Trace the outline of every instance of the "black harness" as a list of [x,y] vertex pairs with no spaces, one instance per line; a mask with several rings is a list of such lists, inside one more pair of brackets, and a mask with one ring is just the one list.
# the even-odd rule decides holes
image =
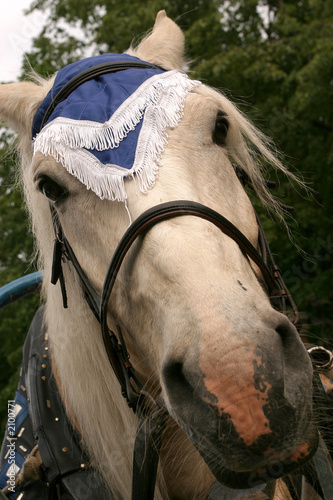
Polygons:
[[[80,444],[81,438],[70,422],[60,396],[53,372],[49,352],[49,345],[48,334],[44,316],[44,306],[40,306],[34,317],[24,344],[21,371],[16,395],[12,407],[16,406],[15,435],[11,432],[11,427],[7,425],[7,430],[0,454],[0,486],[3,487],[8,475],[8,447],[9,443],[13,443],[15,448],[15,464],[21,468],[22,483],[7,491],[7,494],[16,493],[9,498],[17,497],[23,500],[47,500],[63,498],[70,500],[93,500],[97,498],[108,500],[114,499],[95,470],[90,465],[91,460]],[[36,473],[32,474],[27,465],[31,461],[30,457],[37,444],[42,461],[40,469],[34,464]],[[29,469],[26,474],[23,469]]]

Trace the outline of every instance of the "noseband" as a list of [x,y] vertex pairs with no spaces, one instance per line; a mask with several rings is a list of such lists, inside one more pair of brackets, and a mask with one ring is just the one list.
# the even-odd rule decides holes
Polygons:
[[[294,325],[299,326],[299,317],[297,309],[283,280],[280,269],[275,263],[264,232],[258,218],[259,238],[259,252],[251,243],[230,221],[217,212],[208,207],[192,201],[181,200],[158,205],[146,211],[135,220],[126,231],[118,245],[111,260],[105,279],[101,296],[97,294],[79,263],[64,233],[55,207],[50,204],[55,236],[51,283],[56,284],[59,280],[61,287],[64,307],[67,307],[67,297],[63,272],[63,263],[69,260],[79,276],[85,299],[94,315],[100,323],[103,340],[109,361],[120,384],[122,394],[130,407],[141,420],[138,430],[134,448],[132,500],[146,500],[153,499],[159,453],[163,432],[168,413],[161,402],[152,398],[141,381],[131,363],[121,329],[117,325],[117,334],[110,330],[107,321],[108,307],[112,291],[123,260],[138,236],[143,236],[158,223],[177,217],[188,216],[198,217],[211,223],[236,242],[251,266],[251,261],[260,269],[272,306],[285,313],[288,305],[294,310]],[[104,72],[121,71],[130,67],[142,67],[141,63],[129,64],[126,60],[126,64],[120,65],[111,64],[95,67],[74,77],[55,97],[45,115],[43,124],[58,103],[64,99],[82,83]],[[244,175],[239,178],[244,183]],[[147,66],[157,68],[154,64]]]

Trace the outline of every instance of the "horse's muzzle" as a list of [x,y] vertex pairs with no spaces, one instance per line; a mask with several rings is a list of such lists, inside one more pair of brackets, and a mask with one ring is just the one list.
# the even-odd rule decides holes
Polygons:
[[315,452],[317,445],[317,432],[313,423],[312,412],[312,368],[306,351],[299,343],[292,346],[287,342],[286,357],[282,349],[269,356],[266,351],[255,349],[244,349],[244,364],[243,371],[239,373],[233,372],[227,361],[218,368],[212,366],[203,373],[199,364],[189,366],[179,361],[170,361],[164,364],[162,375],[166,403],[171,414],[187,434],[219,481],[231,487],[248,488],[257,484],[278,478],[306,462]]

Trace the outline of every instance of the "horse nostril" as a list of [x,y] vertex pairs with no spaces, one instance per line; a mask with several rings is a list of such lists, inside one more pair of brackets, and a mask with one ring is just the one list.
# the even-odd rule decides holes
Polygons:
[[193,397],[193,388],[191,384],[186,376],[184,372],[184,364],[179,361],[168,361],[162,369],[162,378],[168,394],[168,397],[176,401],[186,398],[187,395]]
[[182,382],[186,382],[186,380],[183,371],[183,362],[171,361],[164,365],[162,372],[163,379],[166,384],[174,383],[181,384]]
[[281,317],[277,326],[275,329],[277,334],[280,336],[282,342],[287,344],[292,343],[297,339],[298,341],[298,334],[296,329],[292,323],[290,322],[286,316],[280,315],[283,317]]

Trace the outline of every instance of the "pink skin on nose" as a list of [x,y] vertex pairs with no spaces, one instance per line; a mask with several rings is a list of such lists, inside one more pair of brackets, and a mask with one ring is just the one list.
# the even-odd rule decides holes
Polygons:
[[246,352],[242,360],[241,364],[237,364],[235,370],[235,360],[229,358],[229,362],[224,359],[222,366],[217,367],[217,361],[214,365],[211,363],[207,364],[199,363],[204,377],[204,383],[208,391],[216,397],[217,401],[213,403],[207,397],[205,399],[207,403],[212,404],[218,408],[220,414],[227,414],[232,422],[238,434],[249,447],[252,444],[262,435],[271,433],[269,421],[265,415],[263,409],[268,401],[268,390],[272,387],[268,382],[261,383],[261,390],[255,387],[254,382],[254,369],[253,362],[256,361],[258,367],[262,364],[261,358],[250,352],[247,345]]

